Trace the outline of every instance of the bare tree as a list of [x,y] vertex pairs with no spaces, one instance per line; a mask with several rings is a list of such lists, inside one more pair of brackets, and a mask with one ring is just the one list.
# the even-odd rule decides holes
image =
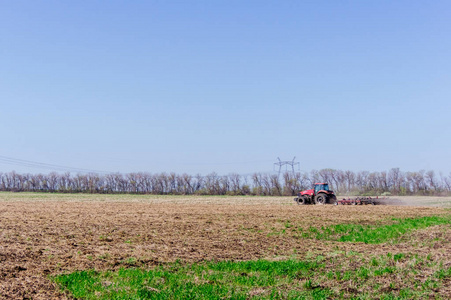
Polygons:
[[451,193],[451,174],[450,172],[449,176],[444,176],[441,174],[442,181],[445,189],[447,191],[445,192]]
[[229,174],[230,187],[232,194],[233,194],[237,195],[242,194],[241,187],[241,177],[239,174],[235,173],[230,173],[232,174]]
[[255,173],[252,175],[253,187],[253,193],[256,195],[262,195],[263,193],[263,180],[262,176],[264,176],[260,173]]
[[425,175],[425,179],[431,190],[432,189],[436,194],[439,188],[437,180],[435,176],[435,172],[431,170],[429,171],[427,171]]

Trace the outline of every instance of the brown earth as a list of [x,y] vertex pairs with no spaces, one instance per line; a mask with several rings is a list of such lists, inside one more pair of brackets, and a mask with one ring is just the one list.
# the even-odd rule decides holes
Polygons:
[[[219,198],[211,197],[211,201],[190,201],[191,197],[185,197],[183,201],[145,201],[141,197],[137,202],[130,197],[123,201],[105,199],[89,201],[69,201],[63,197],[64,201],[56,201],[57,197],[51,200],[0,200],[0,299],[68,299],[66,295],[60,292],[57,286],[49,280],[49,276],[84,269],[104,270],[130,266],[151,266],[179,259],[188,262],[207,260],[245,260],[261,258],[278,259],[289,257],[296,253],[300,258],[312,253],[325,255],[338,250],[366,253],[408,252],[423,254],[432,253],[443,261],[451,261],[449,250],[450,235],[437,228],[417,233],[415,239],[437,241],[432,244],[406,242],[399,244],[368,245],[360,243],[344,243],[304,239],[288,234],[274,234],[289,228],[305,228],[344,223],[372,224],[380,221],[388,223],[391,217],[410,217],[443,214],[444,210],[439,208],[395,206],[293,206],[291,198],[267,204],[263,201],[252,201],[245,203],[236,203],[236,198]],[[436,234],[441,234],[440,243],[436,238]]]

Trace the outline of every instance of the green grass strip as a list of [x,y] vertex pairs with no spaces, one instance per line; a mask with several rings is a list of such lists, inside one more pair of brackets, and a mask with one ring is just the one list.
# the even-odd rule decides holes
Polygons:
[[316,270],[324,266],[315,261],[307,262],[294,260],[278,261],[256,260],[258,261],[233,262],[229,261],[217,262],[209,262],[187,265],[178,263],[157,267],[151,270],[135,269],[122,269],[116,272],[108,272],[100,273],[93,271],[81,271],[54,277],[55,281],[76,298],[85,299],[247,299],[254,297],[261,299],[326,299],[332,294],[330,290],[317,286],[310,281],[300,280],[312,276]]
[[400,218],[393,218],[394,223],[386,225],[376,226],[356,224],[341,224],[322,227],[321,229],[310,227],[308,231],[303,233],[301,237],[314,238],[320,240],[329,240],[345,242],[362,242],[368,244],[375,244],[384,243],[390,241],[395,241],[407,233],[420,229],[438,225],[451,224],[451,215],[444,216],[433,216],[414,218],[398,219]]
[[[443,267],[443,262],[433,261],[432,257],[401,253],[371,256],[351,251],[340,256],[325,257],[321,256],[307,260],[295,260],[273,261],[261,260],[236,262],[230,261],[184,264],[177,262],[155,267],[149,270],[137,268],[98,272],[92,270],[75,272],[51,277],[75,299],[344,299],[424,299],[437,292],[451,277],[451,267]],[[419,272],[429,273],[429,275],[417,277]],[[330,288],[323,287],[326,282]],[[347,289],[351,285],[351,290]]]

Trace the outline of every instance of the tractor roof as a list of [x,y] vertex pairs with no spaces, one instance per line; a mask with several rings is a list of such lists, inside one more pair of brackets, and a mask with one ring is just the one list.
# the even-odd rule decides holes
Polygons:
[[320,185],[327,184],[329,183],[316,183],[313,185]]

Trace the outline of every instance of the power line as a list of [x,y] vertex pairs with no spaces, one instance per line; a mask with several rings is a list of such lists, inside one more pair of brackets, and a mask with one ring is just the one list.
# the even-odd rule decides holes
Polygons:
[[46,169],[56,171],[62,171],[67,172],[67,171],[87,173],[111,173],[109,172],[103,171],[90,169],[78,168],[66,166],[45,163],[20,159],[10,157],[2,156],[0,154],[0,163],[19,166],[35,168]]
[[182,165],[204,166],[208,166],[227,165],[236,165],[247,164],[264,163],[271,162],[268,160],[256,160],[254,161],[243,161],[237,162],[239,161],[229,162],[210,162],[192,163],[182,163]]

